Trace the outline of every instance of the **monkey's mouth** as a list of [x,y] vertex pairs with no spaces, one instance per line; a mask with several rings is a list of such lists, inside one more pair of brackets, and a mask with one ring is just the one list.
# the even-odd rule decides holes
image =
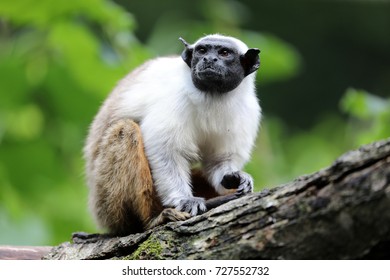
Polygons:
[[212,65],[207,65],[203,67],[200,67],[200,69],[198,69],[198,75],[201,77],[217,77],[222,76],[222,74],[220,70],[216,67]]

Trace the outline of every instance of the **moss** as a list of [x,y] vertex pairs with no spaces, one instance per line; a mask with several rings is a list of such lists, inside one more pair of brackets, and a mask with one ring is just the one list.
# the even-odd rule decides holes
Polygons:
[[124,260],[154,260],[171,259],[175,259],[182,249],[182,241],[178,245],[177,242],[178,238],[175,233],[169,231],[161,230],[157,231],[159,232],[155,232],[150,235],[147,240],[140,244],[138,248],[132,253],[128,255],[124,256],[116,257],[117,259]]
[[154,259],[158,259],[156,260],[162,259],[161,254],[163,250],[163,248],[159,240],[153,235],[151,235],[148,239],[139,246],[137,250],[130,255],[122,259],[131,260],[135,260]]

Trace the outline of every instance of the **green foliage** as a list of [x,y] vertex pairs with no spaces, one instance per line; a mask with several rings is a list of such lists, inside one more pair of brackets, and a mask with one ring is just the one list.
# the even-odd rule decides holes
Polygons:
[[373,95],[363,90],[360,90],[349,88],[340,103],[340,106],[343,112],[347,113],[350,117],[348,134],[352,141],[358,145],[388,137],[390,134],[390,98],[384,98]]
[[256,189],[259,190],[266,187],[270,188],[282,183],[285,183],[301,175],[311,173],[327,166],[338,156],[344,151],[348,149],[344,139],[345,124],[339,117],[332,115],[327,115],[318,124],[309,130],[292,133],[290,133],[286,124],[276,117],[268,117],[264,120],[257,144],[253,154],[252,160],[245,169],[253,175],[256,185]]
[[239,37],[250,46],[261,46],[261,67],[258,72],[258,81],[263,84],[273,82],[289,79],[295,76],[299,73],[301,66],[301,57],[294,47],[277,37],[270,34],[246,31],[243,31]]
[[0,2],[0,14],[2,18],[0,38],[0,204],[1,225],[0,243],[15,244],[54,244],[68,239],[71,232],[80,230],[91,231],[96,230],[87,212],[87,190],[84,184],[81,150],[88,126],[100,103],[121,76],[151,56],[150,52],[135,39],[132,32],[134,25],[133,18],[120,7],[108,1],[93,0],[87,1],[70,0],[66,1],[38,1],[20,0],[16,2],[6,0]]
[[346,151],[374,141],[390,137],[390,99],[382,98],[360,90],[348,88],[340,102],[341,111],[346,114],[346,118],[333,113],[326,115],[321,119],[309,130],[290,133],[284,123],[274,117],[268,118],[264,121],[257,146],[254,152],[252,161],[248,164],[247,169],[254,177],[258,189],[274,186],[281,183],[289,181],[300,175],[314,172],[329,165],[340,155]]

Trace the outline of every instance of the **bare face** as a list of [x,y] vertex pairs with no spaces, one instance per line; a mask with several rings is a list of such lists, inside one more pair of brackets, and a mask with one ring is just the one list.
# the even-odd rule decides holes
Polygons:
[[258,69],[259,65],[258,49],[249,49],[247,53],[243,54],[239,53],[237,44],[228,38],[210,38],[206,37],[198,42],[193,48],[183,41],[186,45],[186,49],[181,56],[191,69],[191,75],[194,85],[200,90],[207,93],[214,93],[221,94],[229,92],[235,89],[247,75]]
[[209,92],[225,93],[231,91],[239,85],[245,76],[244,75],[244,71],[240,62],[240,56],[237,51],[237,47],[231,42],[227,41],[204,39],[195,46],[192,58],[191,65],[192,79],[195,86],[202,91]]

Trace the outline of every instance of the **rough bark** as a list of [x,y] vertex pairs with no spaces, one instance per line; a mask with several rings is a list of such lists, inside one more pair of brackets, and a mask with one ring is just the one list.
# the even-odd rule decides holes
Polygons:
[[302,176],[290,183],[274,188],[251,194],[225,204],[206,213],[183,222],[171,223],[143,233],[122,237],[109,237],[102,235],[88,235],[60,245],[44,257],[48,259],[225,259],[390,259],[390,139],[364,146],[357,150],[348,152],[336,160],[330,167],[310,175]]

